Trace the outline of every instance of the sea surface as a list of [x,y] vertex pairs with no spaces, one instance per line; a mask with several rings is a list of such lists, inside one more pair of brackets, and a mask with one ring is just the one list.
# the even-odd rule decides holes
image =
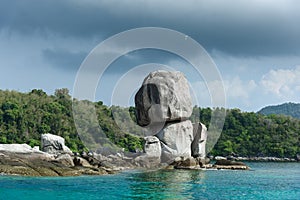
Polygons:
[[108,199],[248,199],[291,199],[300,200],[300,163],[248,163],[252,170],[246,171],[214,170],[201,171],[191,170],[164,170],[142,171],[127,171],[114,175],[93,176],[71,177],[44,177],[40,178],[32,177],[6,176],[4,175],[0,176],[0,200],[36,200],[46,200],[50,199],[57,200],[64,199],[85,200]]

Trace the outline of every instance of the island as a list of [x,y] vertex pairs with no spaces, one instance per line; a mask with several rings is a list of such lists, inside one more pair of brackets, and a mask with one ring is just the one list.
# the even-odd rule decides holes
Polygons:
[[[190,120],[193,112],[192,102],[188,83],[185,77],[181,72],[175,71],[164,71],[160,70],[151,73],[146,77],[141,87],[135,96],[136,110],[136,120],[139,125],[147,128],[147,135],[143,139],[143,151],[126,155],[126,152],[117,152],[113,154],[107,155],[91,151],[87,152],[83,151],[81,153],[73,152],[66,146],[64,137],[48,133],[40,135],[40,146],[36,146],[32,147],[27,144],[0,144],[0,173],[5,174],[12,174],[30,176],[67,176],[90,175],[98,175],[114,173],[121,170],[141,168],[146,169],[160,168],[169,169],[237,169],[241,170],[250,169],[244,163],[220,159],[214,164],[210,164],[210,160],[206,156],[207,128],[202,122],[194,123]],[[57,95],[62,97],[67,94],[63,91],[58,91]],[[33,93],[43,96],[44,94],[36,89]]]

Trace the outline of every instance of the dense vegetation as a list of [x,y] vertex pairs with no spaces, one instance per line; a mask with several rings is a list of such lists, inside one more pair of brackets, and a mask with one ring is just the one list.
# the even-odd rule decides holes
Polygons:
[[[28,93],[22,93],[14,91],[0,91],[0,143],[26,143],[32,146],[40,145],[40,140],[41,134],[48,133],[59,135],[65,138],[66,145],[76,152],[80,151],[87,150],[78,136],[75,126],[72,114],[72,101],[68,89],[57,89],[54,95],[48,96],[43,90],[35,89]],[[100,124],[104,132],[111,142],[128,151],[132,151],[142,148],[142,140],[138,137],[133,136],[130,133],[120,130],[113,120],[112,109],[104,105],[101,101],[94,103],[86,101],[80,101],[81,105],[88,104],[92,104],[95,106],[99,124]],[[96,146],[99,139],[96,135],[89,135],[90,130],[79,135],[89,142],[89,146]],[[108,140],[105,147],[114,148]]]
[[273,106],[268,106],[260,110],[258,113],[268,115],[272,114],[285,115],[300,119],[300,104],[292,103],[284,103],[284,104]]
[[[142,148],[142,142],[143,130],[134,124],[131,119],[135,120],[135,107],[123,108],[116,106],[109,107],[105,105],[100,101],[95,103],[88,101],[74,101],[81,106],[78,112],[87,113],[91,112],[86,105],[93,105],[96,111],[97,117],[97,123],[101,126],[105,139],[102,136],[90,134],[94,131],[93,127],[84,127],[85,120],[83,117],[78,123],[83,124],[80,136],[85,142],[84,144],[80,139],[74,124],[72,109],[72,101],[67,89],[60,89],[56,90],[55,94],[50,96],[41,90],[35,89],[28,93],[22,93],[14,91],[0,91],[0,143],[26,143],[32,146],[39,145],[41,133],[50,133],[62,136],[66,141],[66,145],[76,152],[88,149],[85,145],[87,140],[90,147],[97,147],[97,144],[101,143],[101,147],[116,148],[115,144],[119,147],[123,148],[127,151],[134,151]],[[210,154],[215,155],[227,155],[233,153],[243,156],[262,156],[293,157],[300,152],[300,120],[291,117],[280,115],[265,115],[253,113],[242,112],[237,109],[229,109],[227,112],[223,131],[219,140]],[[209,126],[212,112],[219,112],[221,109],[199,108],[194,106],[194,112],[191,118],[192,121],[200,121]],[[119,121],[123,123],[115,123]]]
[[242,156],[264,156],[287,157],[295,157],[297,153],[300,153],[300,120],[287,116],[273,114],[268,116],[254,113],[241,112],[239,109],[232,109],[227,111],[224,127],[220,138],[211,153],[214,155],[228,155],[232,153]]

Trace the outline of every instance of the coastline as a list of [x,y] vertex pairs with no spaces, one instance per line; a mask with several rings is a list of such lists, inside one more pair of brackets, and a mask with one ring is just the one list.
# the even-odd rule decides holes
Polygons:
[[287,158],[265,157],[236,157],[232,156],[224,157],[220,156],[212,157],[209,159],[202,159],[190,157],[177,157],[173,163],[160,163],[160,160],[140,154],[130,157],[127,156],[122,153],[111,154],[106,156],[92,152],[88,153],[83,152],[82,154],[74,153],[68,151],[56,152],[53,154],[41,151],[36,148],[32,148],[25,144],[12,144],[8,145],[0,145],[0,175],[13,175],[24,176],[43,177],[48,176],[52,177],[59,176],[71,176],[94,175],[114,174],[124,170],[147,169],[172,169],[195,170],[218,169],[241,170],[246,170],[250,169],[244,162],[299,162],[299,159]]
[[114,173],[114,171],[110,169],[107,169],[103,167],[85,166],[75,166],[68,164],[68,160],[67,155],[65,160],[61,160],[53,158],[48,157],[42,154],[36,153],[16,153],[6,152],[0,151],[0,174],[5,175],[31,176],[35,177],[44,176],[69,176],[92,175],[101,175]]
[[254,162],[299,162],[300,160],[299,160],[295,158],[287,158],[271,157],[232,157],[230,156],[226,158],[229,160],[241,161]]

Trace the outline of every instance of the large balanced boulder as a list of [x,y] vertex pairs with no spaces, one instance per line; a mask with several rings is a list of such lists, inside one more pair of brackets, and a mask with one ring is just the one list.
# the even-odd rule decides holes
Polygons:
[[156,136],[161,142],[162,154],[162,162],[167,162],[171,161],[175,158],[180,156],[189,157],[191,156],[191,144],[193,140],[193,126],[191,122],[192,121],[187,120],[186,121],[175,123],[170,123],[165,126]]
[[137,114],[137,121],[139,125],[143,126],[147,126],[151,124],[158,123],[173,121],[182,121],[187,119],[191,116],[192,112],[192,102],[188,83],[183,73],[176,71],[167,71],[159,70],[149,74],[144,80],[142,86],[137,93],[135,97],[135,102]]
[[51,134],[42,134],[41,137],[41,147],[42,151],[51,154],[56,154],[65,153],[72,154],[72,152],[65,144],[65,139],[59,136]]

